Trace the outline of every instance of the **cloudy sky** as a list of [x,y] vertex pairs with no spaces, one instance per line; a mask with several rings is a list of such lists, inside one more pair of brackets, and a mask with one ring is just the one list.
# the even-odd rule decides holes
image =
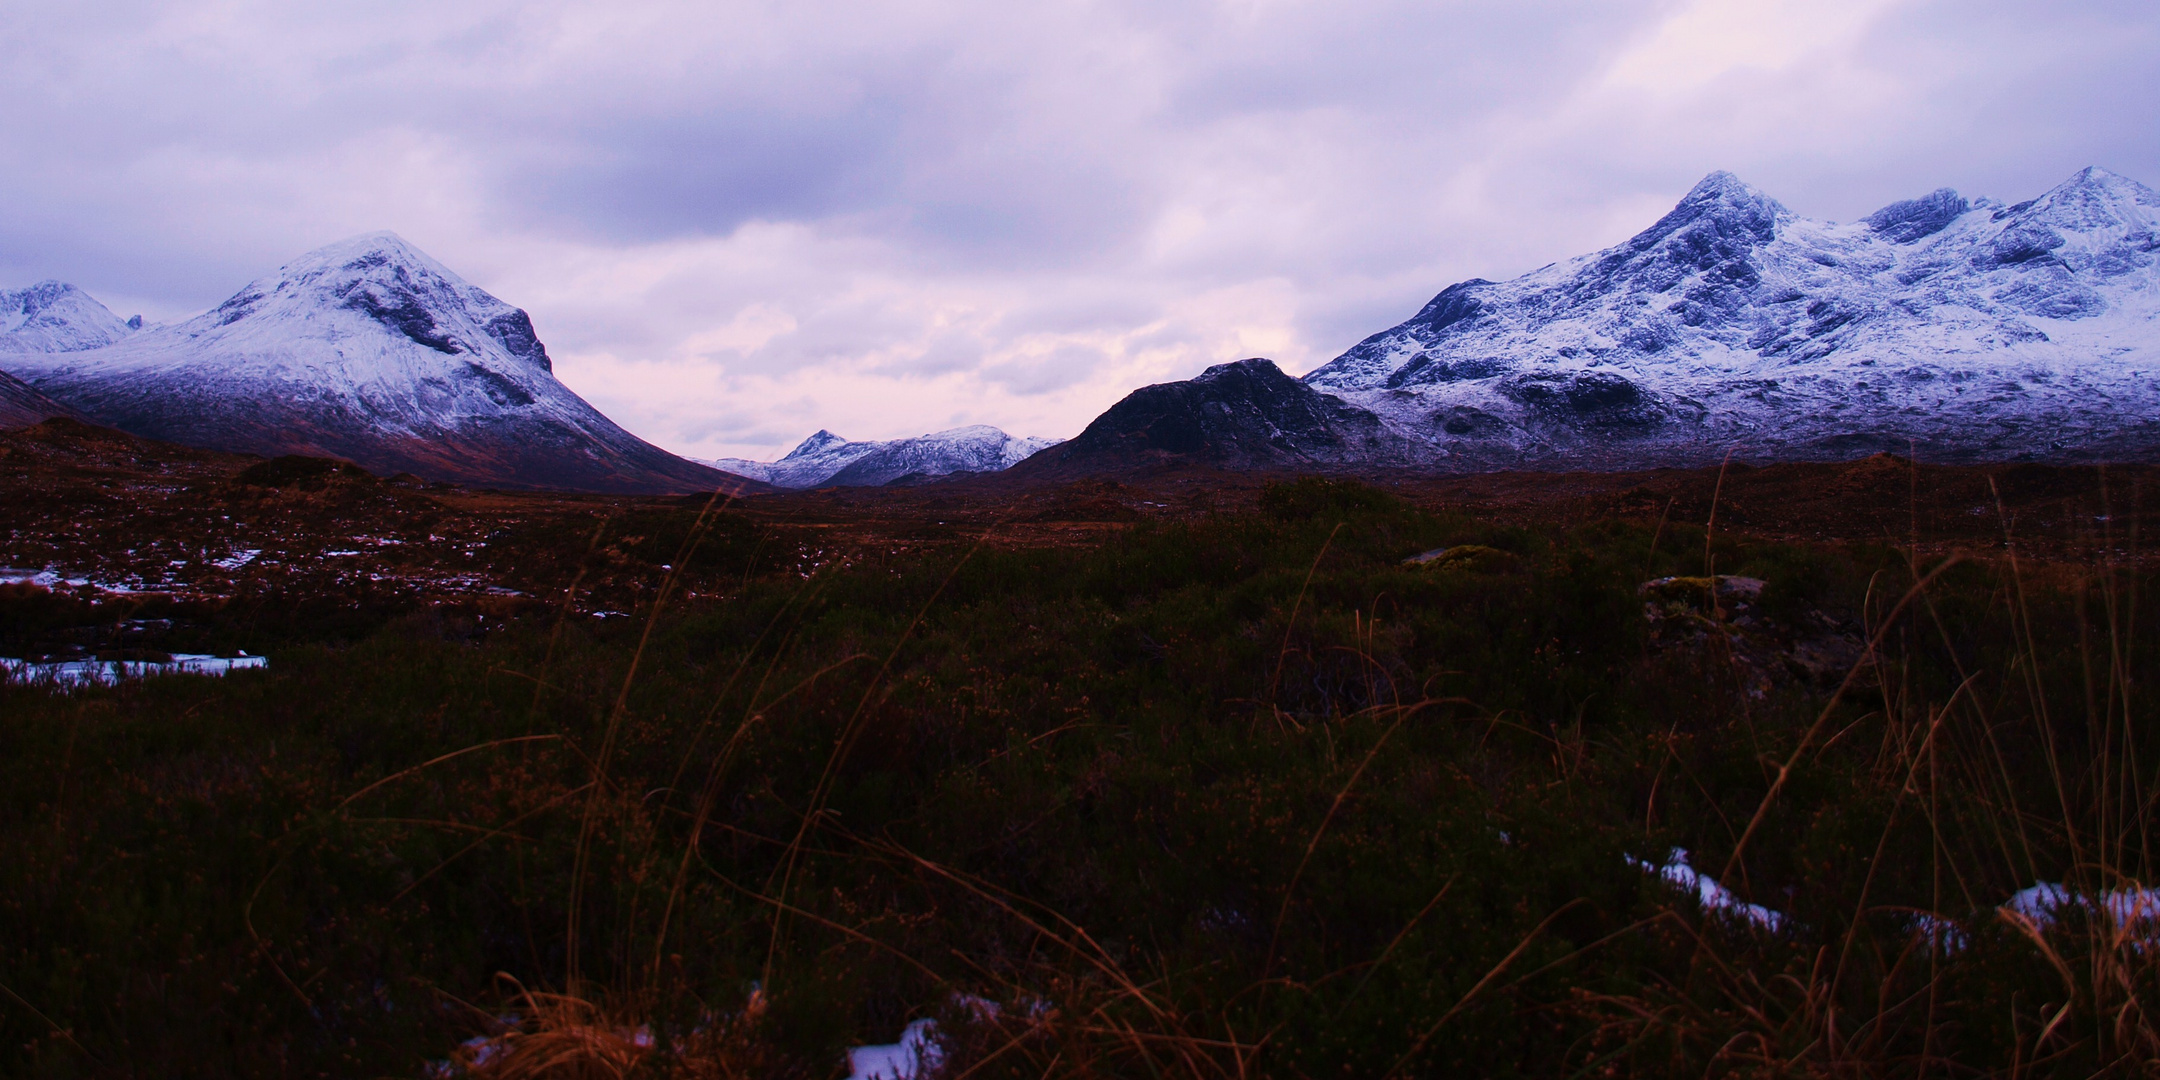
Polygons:
[[1032,3],[796,0],[371,2],[0,0],[0,287],[56,276],[86,288],[120,313],[170,320],[207,308],[294,255],[354,233],[390,228],[533,317],[566,382],[630,429],[681,453],[774,456],[819,426],[856,438],[894,437],[971,423],[1066,437],[1131,388],[1254,354],[1306,372],[1463,277],[1502,278],[1621,240],[1649,223],[1706,171],[1729,168],[1805,215],[1844,220],[1940,186],[2007,199],[2029,198],[2092,163],[2160,184],[2160,7],[2149,0],[1217,0],[1036,0]]

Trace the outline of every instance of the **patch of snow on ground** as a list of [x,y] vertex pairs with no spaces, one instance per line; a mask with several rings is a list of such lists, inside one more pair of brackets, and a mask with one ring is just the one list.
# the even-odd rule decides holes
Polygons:
[[849,1050],[850,1080],[911,1080],[938,1065],[943,1054],[936,1042],[936,1023],[928,1018],[916,1020],[907,1025],[897,1043],[862,1046]]
[[187,586],[177,583],[163,583],[152,589],[138,576],[119,582],[98,581],[84,576],[71,576],[68,572],[49,568],[44,570],[0,569],[0,585],[17,584],[28,584],[47,589],[88,587],[104,593],[118,595],[163,594],[184,590]]
[[1784,915],[1761,905],[1743,902],[1716,880],[1699,872],[1689,864],[1687,850],[1673,847],[1664,866],[1655,866],[1647,861],[1628,856],[1629,863],[1644,872],[1655,873],[1671,884],[1695,894],[1704,909],[1744,921],[1757,927],[1774,932],[1780,930],[1786,921]]
[[170,662],[142,661],[78,661],[39,663],[0,657],[0,672],[9,681],[69,688],[91,685],[111,686],[125,680],[180,674],[222,676],[232,671],[267,668],[267,658],[243,655],[231,658],[202,654],[173,654]]
[[1956,921],[1945,917],[1918,911],[1912,917],[1910,923],[1912,930],[1921,935],[1930,951],[1943,956],[1962,952],[1970,943],[1970,936]]
[[253,561],[262,554],[262,549],[247,549],[245,550],[236,550],[225,558],[213,560],[212,565],[224,570],[231,571],[237,570]]
[[[2043,930],[2052,928],[2059,920],[2059,912],[2064,908],[2074,906],[2095,909],[2094,897],[2072,892],[2060,884],[2042,882],[2015,893],[2002,907],[2025,917]],[[2154,938],[2160,927],[2160,892],[2140,885],[2106,891],[2099,898],[2098,908],[2118,927],[2144,926],[2146,938]]]

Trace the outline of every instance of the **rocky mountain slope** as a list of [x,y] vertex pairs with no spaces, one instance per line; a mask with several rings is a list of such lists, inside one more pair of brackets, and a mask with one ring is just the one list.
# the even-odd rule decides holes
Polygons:
[[1058,442],[1050,439],[1012,436],[995,427],[975,425],[900,440],[856,442],[821,429],[776,462],[761,462],[731,458],[706,462],[720,469],[787,489],[827,486],[879,486],[898,481],[1004,470]]
[[1219,366],[1192,380],[1136,390],[1031,470],[1114,472],[1152,461],[1180,460],[1233,468],[1409,466],[1452,473],[1505,469],[1623,469],[1715,463],[1730,452],[1743,460],[1840,460],[1888,449],[1942,462],[2153,460],[2160,452],[2160,194],[2130,179],[2091,167],[2037,198],[2009,206],[1943,189],[1844,225],[1802,217],[1726,172],[1709,175],[1653,226],[1622,244],[1498,283],[1475,278],[1446,288],[1409,320],[1366,339],[1295,384],[1262,360]]
[[108,311],[69,286],[38,285],[28,292],[61,296],[10,335],[0,368],[96,421],[136,434],[199,447],[272,455],[294,453],[350,459],[375,471],[494,486],[622,492],[683,492],[742,486],[740,479],[669,454],[622,430],[554,378],[549,357],[526,314],[469,284],[392,233],[374,233],[322,248],[250,284],[216,309],[182,323],[115,336]]
[[1305,378],[1426,444],[1432,463],[1444,466],[1681,464],[1714,460],[1731,449],[1748,458],[1834,458],[1909,445],[1935,460],[2092,460],[2146,457],[2160,449],[2160,193],[2108,171],[2090,167],[2034,200],[2007,205],[1941,190],[1844,225],[1804,218],[1726,172],[1709,175],[1656,224],[1623,244],[1499,283],[1473,279],[1447,288],[1408,321],[1370,337]]
[[1058,477],[1102,471],[1127,471],[1180,460],[1233,468],[1295,468],[1350,463],[1387,465],[1415,464],[1425,456],[1424,443],[1393,430],[1372,413],[1283,374],[1271,360],[1254,358],[1213,366],[1191,380],[1152,385],[1133,392],[1094,420],[1080,435],[1031,459],[1016,475]]
[[44,395],[4,371],[0,371],[0,431],[32,426],[52,417],[76,417],[74,411]]

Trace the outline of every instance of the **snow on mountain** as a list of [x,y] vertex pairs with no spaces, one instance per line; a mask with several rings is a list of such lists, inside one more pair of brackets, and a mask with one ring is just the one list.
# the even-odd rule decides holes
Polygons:
[[821,428],[777,461],[763,462],[737,458],[695,459],[724,471],[770,483],[783,488],[803,488],[816,486],[858,458],[883,444],[872,442],[852,442]]
[[1548,464],[1627,466],[1713,462],[1731,448],[1750,458],[1838,457],[1913,444],[1934,460],[2101,459],[2149,456],[2160,447],[2160,193],[2106,170],[2090,167],[2036,199],[2007,206],[1944,189],[1844,225],[1804,218],[1726,172],[1707,176],[1666,217],[1625,243],[1499,283],[1476,279],[1448,287],[1408,321],[1370,337],[1306,377],[1307,383],[1371,411],[1424,446],[1432,464],[1456,469]]
[[135,434],[201,447],[267,454],[297,453],[348,458],[373,470],[492,485],[632,492],[707,491],[732,479],[652,446],[621,429],[555,379],[549,358],[526,313],[467,283],[391,232],[356,237],[311,253],[250,284],[218,308],[184,322],[134,333],[98,348],[0,355],[0,367],[94,419]]
[[123,322],[104,305],[72,285],[49,279],[20,290],[0,290],[0,353],[39,353],[70,352],[99,348],[122,340],[142,327],[140,315]]
[[991,426],[974,425],[881,444],[854,460],[823,482],[832,485],[873,486],[886,484],[908,477],[935,477],[967,472],[991,472],[1004,470],[1059,441],[1035,437],[1015,437]]
[[1012,436],[995,427],[974,425],[906,439],[854,442],[821,429],[776,462],[761,462],[730,458],[705,462],[720,469],[788,489],[833,485],[850,486],[876,486],[911,477],[930,478],[954,474],[1003,470],[1054,444],[1059,440]]

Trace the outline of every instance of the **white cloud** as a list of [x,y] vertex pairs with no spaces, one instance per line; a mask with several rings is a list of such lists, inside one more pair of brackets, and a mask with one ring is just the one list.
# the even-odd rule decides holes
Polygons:
[[1646,90],[1667,96],[1698,92],[1730,72],[1751,70],[1776,71],[1847,50],[1873,22],[1895,5],[1893,0],[1693,0],[1657,26],[1648,36],[1619,55],[1602,81],[1605,88]]

